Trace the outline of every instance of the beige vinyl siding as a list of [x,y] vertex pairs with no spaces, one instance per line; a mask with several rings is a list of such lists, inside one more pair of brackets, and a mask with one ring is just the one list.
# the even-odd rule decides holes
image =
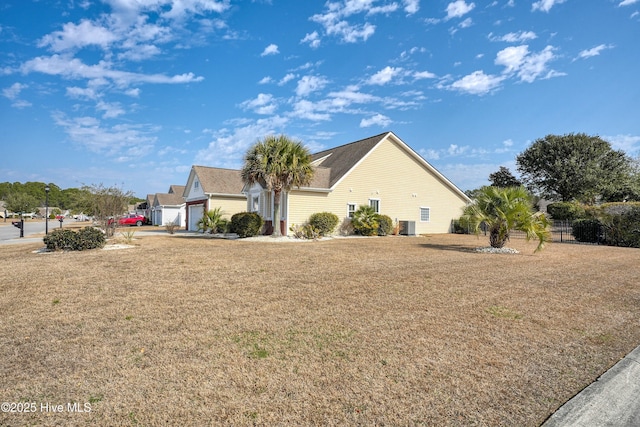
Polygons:
[[[391,138],[386,138],[376,147],[348,174],[337,184],[332,192],[327,195],[300,191],[291,193],[290,202],[290,224],[300,224],[305,222],[313,212],[330,211],[336,214],[342,221],[347,215],[347,204],[368,205],[370,199],[380,199],[380,213],[390,216],[394,221],[415,221],[417,233],[449,233],[451,220],[459,217],[466,202],[454,189],[440,180],[417,159]],[[420,222],[420,207],[429,207],[430,222]]]
[[239,212],[243,212],[247,210],[247,201],[245,197],[219,196],[215,196],[210,199],[208,209],[212,210],[218,207],[222,209],[223,213],[223,217],[229,219],[234,214]]

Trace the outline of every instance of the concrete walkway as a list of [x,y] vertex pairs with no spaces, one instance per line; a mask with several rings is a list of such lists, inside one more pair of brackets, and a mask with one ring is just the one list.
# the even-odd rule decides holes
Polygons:
[[616,427],[640,427],[640,347],[638,347],[590,385],[558,409],[542,426],[547,427],[603,427],[607,426]]

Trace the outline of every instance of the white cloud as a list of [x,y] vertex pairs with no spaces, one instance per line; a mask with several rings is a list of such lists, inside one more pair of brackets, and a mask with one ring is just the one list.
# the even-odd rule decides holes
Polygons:
[[90,151],[123,160],[127,160],[133,157],[141,157],[151,152],[157,138],[154,134],[158,129],[148,125],[120,124],[109,127],[103,126],[99,119],[92,117],[85,117],[68,118],[59,111],[52,115],[55,123],[64,129],[70,140]]
[[203,77],[196,76],[192,73],[187,73],[178,75],[170,76],[159,74],[142,74],[110,69],[111,64],[102,60],[96,65],[86,65],[79,59],[56,54],[49,57],[37,57],[24,63],[21,68],[22,73],[38,72],[50,75],[55,75],[69,79],[85,79],[96,80],[107,79],[112,81],[121,86],[126,86],[135,83],[178,84],[197,82],[202,81]]
[[296,74],[292,73],[287,73],[278,83],[279,87],[280,86],[284,85],[290,81],[296,78]]
[[[394,12],[399,7],[394,3],[385,6],[377,7],[373,5],[375,0],[345,0],[341,2],[327,2],[325,6],[326,10],[321,14],[315,14],[309,19],[312,21],[322,25],[327,35],[339,37],[343,42],[350,43],[355,43],[361,41],[365,41],[375,33],[376,26],[368,22],[358,24],[350,23],[347,19],[354,15],[361,14],[368,16],[376,14]],[[316,37],[311,35],[306,35],[304,41],[308,37]],[[315,40],[315,38],[311,38],[308,42]]]
[[434,73],[427,71],[422,71],[420,72],[415,72],[414,71],[413,76],[416,80],[423,79],[430,79],[438,77]]
[[488,93],[497,88],[505,78],[501,76],[486,75],[483,71],[476,71],[458,80],[451,84],[450,88],[456,90],[467,93],[477,95],[483,95]]
[[62,31],[56,31],[43,37],[38,43],[39,47],[49,46],[52,51],[56,52],[60,52],[76,48],[80,48],[91,45],[99,46],[104,49],[120,38],[110,30],[96,25],[92,22],[87,20],[82,20],[78,25],[71,23],[64,24]]
[[277,108],[277,104],[271,94],[265,94],[261,93],[254,99],[245,101],[240,104],[241,108],[251,110],[258,114],[265,115],[270,115],[274,113]]
[[300,100],[295,102],[291,116],[293,117],[315,121],[327,121],[331,118],[330,114],[326,112],[326,103],[314,103],[310,101],[306,100]]
[[399,75],[403,70],[402,68],[398,68],[387,66],[369,78],[367,83],[373,85],[384,85],[388,83],[395,77]]
[[125,110],[121,107],[120,103],[108,103],[103,101],[99,101],[96,105],[96,110],[104,112],[102,117],[105,119],[115,118],[125,113]]
[[640,0],[624,0],[617,5],[619,6],[627,6],[632,5],[636,3]]
[[540,78],[549,78],[564,75],[549,68],[549,63],[557,58],[554,53],[555,47],[549,46],[537,53],[530,53],[527,45],[509,47],[502,50],[496,55],[495,64],[505,66],[503,73],[507,75],[516,74],[521,81],[530,83]]
[[269,44],[271,45],[267,46],[261,54],[262,57],[270,55],[275,55],[280,53],[277,45],[275,44]]
[[447,14],[446,19],[450,19],[457,18],[461,17],[468,13],[475,8],[475,3],[472,2],[468,4],[463,0],[457,0],[448,4],[446,10]]
[[538,11],[549,12],[550,9],[555,5],[564,3],[567,0],[541,0],[534,2],[532,5],[532,11]]
[[296,90],[296,94],[301,97],[306,96],[313,92],[320,90],[325,87],[329,83],[327,79],[323,77],[313,76],[303,76],[298,82]]
[[505,67],[504,73],[511,73],[518,70],[522,65],[526,56],[529,54],[528,47],[527,45],[508,47],[498,52],[496,56],[495,62],[497,65],[501,65]]
[[404,5],[404,9],[409,15],[414,14],[419,11],[420,5],[420,1],[418,0],[403,0]]
[[319,35],[317,31],[314,31],[314,32],[306,34],[304,38],[301,41],[301,43],[308,43],[310,47],[315,49],[319,47],[321,43],[321,40]]
[[626,135],[616,135],[614,136],[602,136],[602,139],[608,141],[614,149],[618,150],[622,150],[629,155],[640,155],[640,136]]
[[213,138],[206,148],[198,151],[193,160],[194,164],[205,164],[209,166],[232,168],[238,168],[242,165],[242,160],[248,148],[254,144],[257,139],[267,135],[281,133],[288,122],[288,119],[280,116],[273,116],[253,121],[247,121],[243,120],[238,123],[230,122],[231,128],[225,128],[212,132]]
[[14,83],[14,84],[7,88],[3,89],[3,96],[11,100],[13,100],[17,98],[22,90],[28,88],[28,85],[23,84],[19,83]]
[[520,31],[515,33],[511,32],[506,34],[502,36],[495,36],[491,32],[488,37],[490,41],[499,41],[511,43],[517,43],[535,39],[538,37],[534,32],[530,31]]
[[265,84],[268,84],[273,82],[273,79],[269,76],[265,76],[267,77],[264,77],[257,83],[261,85]]
[[602,44],[597,46],[590,49],[584,50],[579,53],[578,58],[583,59],[589,58],[591,57],[600,55],[601,52],[608,49],[613,49],[614,47],[615,46],[611,45]]
[[390,118],[381,114],[377,114],[367,119],[362,119],[360,123],[360,127],[363,128],[373,126],[386,127],[393,122]]

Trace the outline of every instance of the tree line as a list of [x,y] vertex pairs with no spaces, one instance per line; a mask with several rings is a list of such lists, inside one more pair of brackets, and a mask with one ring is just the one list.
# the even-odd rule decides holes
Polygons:
[[[554,201],[577,202],[589,205],[608,202],[640,201],[640,158],[632,158],[621,150],[614,150],[609,142],[597,136],[590,136],[583,133],[561,135],[548,135],[537,140],[523,152],[516,157],[517,170],[521,176],[519,180],[504,166],[489,176],[490,186],[505,188],[523,185],[532,193],[539,197]],[[478,190],[472,190],[466,193],[473,199]]]

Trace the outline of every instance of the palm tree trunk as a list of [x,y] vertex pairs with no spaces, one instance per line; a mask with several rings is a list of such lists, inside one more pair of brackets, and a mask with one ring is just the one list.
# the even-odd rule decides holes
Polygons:
[[509,237],[509,233],[504,231],[501,226],[494,226],[490,228],[490,246],[494,248],[502,248],[505,244]]
[[274,210],[273,214],[272,223],[273,229],[272,236],[277,237],[281,237],[280,222],[280,191],[274,191]]

